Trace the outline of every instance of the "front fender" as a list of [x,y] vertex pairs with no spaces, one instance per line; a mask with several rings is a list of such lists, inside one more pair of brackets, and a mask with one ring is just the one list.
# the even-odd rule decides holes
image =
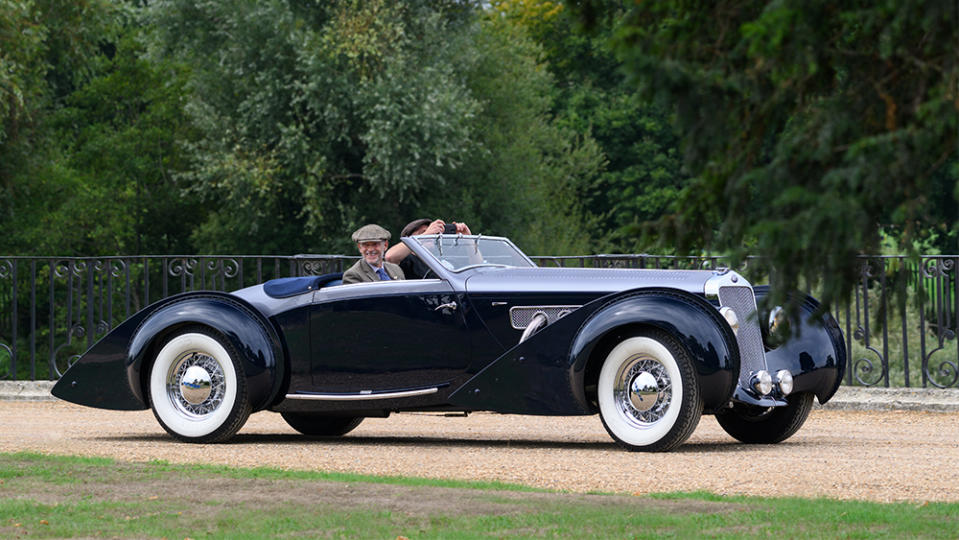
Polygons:
[[571,347],[572,369],[585,388],[590,373],[597,374],[606,355],[618,342],[644,327],[653,327],[668,333],[678,340],[690,355],[693,362],[705,408],[709,410],[724,406],[731,398],[736,387],[740,364],[739,347],[732,330],[713,305],[701,297],[688,293],[671,289],[648,289],[625,294],[610,301],[593,315],[579,331]]
[[250,403],[253,411],[261,410],[270,404],[279,392],[284,379],[286,369],[282,347],[274,327],[250,305],[235,296],[224,293],[210,291],[199,293],[189,293],[171,298],[170,302],[157,309],[142,322],[130,342],[127,363],[127,374],[129,382],[141,401],[146,402],[143,392],[145,376],[157,344],[181,327],[199,324],[215,329],[227,339],[240,354],[247,381]]
[[[847,353],[841,329],[833,317],[827,313],[818,318],[811,317],[821,306],[812,296],[804,295],[800,308],[800,325],[783,344],[766,352],[766,360],[770,373],[783,369],[789,370],[793,375],[794,381],[793,393],[806,392],[814,393],[822,405],[834,395],[841,383],[847,362]],[[759,306],[769,291],[769,286],[758,286],[754,288]],[[760,323],[765,321],[760,317]]]
[[669,289],[645,289],[626,293],[618,293],[595,300],[547,326],[522,343],[518,344],[480,371],[449,397],[451,403],[465,408],[523,414],[568,415],[591,414],[596,412],[586,391],[590,369],[598,366],[590,360],[603,360],[605,348],[621,333],[628,333],[643,327],[655,327],[670,333],[690,352],[707,407],[716,408],[728,402],[735,387],[739,364],[739,350],[731,330],[715,308],[704,299],[691,294]]

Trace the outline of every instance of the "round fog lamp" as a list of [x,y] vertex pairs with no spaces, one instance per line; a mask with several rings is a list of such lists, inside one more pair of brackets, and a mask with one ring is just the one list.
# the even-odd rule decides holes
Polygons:
[[793,377],[788,370],[779,370],[776,375],[776,380],[782,395],[789,395],[793,389]]
[[759,395],[764,396],[771,393],[773,385],[772,377],[766,370],[760,370],[753,375],[752,380],[752,385]]
[[734,310],[727,306],[725,306],[720,309],[720,313],[727,322],[735,334],[738,334],[739,326],[738,316]]

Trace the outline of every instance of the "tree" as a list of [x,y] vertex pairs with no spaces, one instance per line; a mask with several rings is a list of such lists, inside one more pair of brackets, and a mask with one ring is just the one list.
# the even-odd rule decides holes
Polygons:
[[127,26],[129,11],[122,5],[96,0],[86,0],[67,4],[46,1],[20,2],[2,0],[0,4],[0,128],[0,196],[5,202],[0,211],[0,223],[5,233],[0,241],[3,251],[21,254],[73,254],[115,252],[115,244],[104,246],[91,239],[105,229],[122,227],[122,223],[93,218],[91,209],[111,208],[116,200],[112,193],[103,193],[97,202],[109,204],[74,204],[93,192],[71,162],[69,145],[74,141],[59,131],[58,116],[72,96],[108,68],[119,36]]
[[578,186],[577,193],[586,212],[597,217],[596,231],[601,240],[593,249],[605,249],[623,252],[652,249],[633,230],[633,225],[661,217],[676,199],[686,178],[682,173],[678,138],[673,130],[666,110],[651,103],[626,78],[610,44],[613,27],[610,23],[597,24],[591,36],[579,32],[576,17],[560,1],[540,0],[503,0],[491,3],[494,9],[512,23],[524,29],[542,49],[543,63],[554,77],[552,110],[559,124],[579,134],[594,139],[606,159],[604,170],[587,185]]
[[538,60],[543,50],[520,29],[493,13],[481,19],[475,42],[478,54],[467,74],[467,86],[481,105],[475,120],[475,141],[480,149],[463,166],[454,184],[461,189],[448,204],[466,200],[475,211],[469,222],[475,231],[509,236],[529,253],[552,254],[582,254],[595,249],[598,235],[596,221],[579,199],[584,185],[592,184],[604,166],[603,154],[592,138],[569,128],[554,113],[553,90],[557,82]]
[[[21,130],[21,125],[29,121],[30,112],[38,93],[43,87],[42,82],[45,69],[43,58],[43,42],[46,30],[41,24],[37,13],[29,9],[27,5],[11,0],[0,0],[0,129],[0,157],[5,157],[12,141],[16,141]],[[8,182],[11,171],[9,160],[0,160],[0,178]]]
[[[741,0],[716,4],[682,1],[635,3],[618,23],[613,44],[636,84],[646,95],[673,109],[684,141],[684,161],[696,178],[685,190],[672,215],[656,224],[664,240],[684,250],[705,248],[727,253],[739,261],[746,253],[762,255],[774,269],[775,300],[782,300],[783,291],[820,282],[826,304],[845,298],[860,275],[855,255],[877,251],[880,228],[901,230],[901,248],[910,249],[915,239],[943,227],[943,220],[954,220],[959,184],[956,164],[959,109],[957,54],[959,18],[954,3],[887,0],[867,5],[851,2],[781,0],[776,2]],[[594,25],[618,9],[601,0],[569,2],[586,25]],[[930,199],[937,196],[953,197],[946,213],[931,212]],[[955,231],[954,221],[944,227]]]
[[581,239],[588,238],[563,187],[569,177],[590,175],[589,166],[568,156],[590,154],[590,143],[552,125],[546,116],[548,85],[528,57],[512,58],[506,51],[526,52],[521,39],[497,30],[496,21],[481,21],[469,3],[379,0],[308,4],[281,2],[198,3],[177,0],[154,3],[150,9],[156,55],[192,65],[187,107],[203,135],[193,148],[194,165],[180,177],[211,208],[207,218],[192,235],[196,246],[205,251],[350,252],[349,232],[372,220],[396,231],[411,219],[426,215],[469,221],[475,230],[487,233],[519,231],[535,239],[528,231],[569,228]]
[[[173,64],[145,60],[139,38],[139,27],[130,26],[126,34],[111,45],[111,54],[103,56],[88,81],[64,99],[62,106],[50,115],[48,123],[56,143],[59,168],[69,179],[70,187],[57,193],[58,206],[38,220],[45,226],[32,229],[31,245],[47,246],[47,253],[92,255],[101,254],[185,253],[190,251],[189,235],[205,215],[203,206],[193,198],[184,197],[175,176],[188,166],[183,147],[198,137],[183,109],[182,100],[187,68]],[[52,237],[46,233],[51,228],[61,232]]]

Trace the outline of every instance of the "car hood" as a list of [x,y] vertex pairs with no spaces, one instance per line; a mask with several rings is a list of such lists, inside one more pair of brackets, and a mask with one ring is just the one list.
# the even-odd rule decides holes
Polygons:
[[664,287],[681,290],[696,294],[704,294],[706,281],[721,274],[719,271],[701,270],[610,269],[574,268],[484,268],[466,280],[467,293],[474,294],[511,292],[559,292],[582,293],[610,293],[638,288],[655,287]]

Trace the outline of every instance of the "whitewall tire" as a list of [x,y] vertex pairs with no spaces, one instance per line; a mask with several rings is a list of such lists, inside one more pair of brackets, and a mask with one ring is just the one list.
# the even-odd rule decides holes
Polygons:
[[166,339],[160,347],[151,368],[149,379],[149,396],[154,415],[167,432],[179,440],[198,443],[221,442],[233,436],[247,420],[251,409],[248,398],[246,381],[238,355],[232,346],[217,333],[205,327],[189,327]]
[[649,330],[644,333],[623,339],[607,354],[600,372],[597,387],[597,396],[601,419],[609,434],[620,444],[631,451],[664,451],[672,449],[688,439],[697,425],[702,414],[703,404],[693,366],[684,348],[666,332]]

